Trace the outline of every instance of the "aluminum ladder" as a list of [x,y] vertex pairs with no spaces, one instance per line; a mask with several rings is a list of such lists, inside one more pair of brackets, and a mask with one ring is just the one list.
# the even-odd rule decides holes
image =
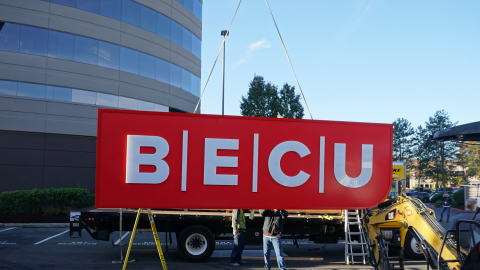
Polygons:
[[[367,250],[367,245],[364,233],[359,211],[357,210],[344,210],[345,242],[345,261],[346,265],[354,264],[354,256],[363,256],[363,264],[367,263],[367,259],[368,254]],[[361,246],[361,252],[354,252],[354,246]],[[357,236],[353,241],[352,236]]]

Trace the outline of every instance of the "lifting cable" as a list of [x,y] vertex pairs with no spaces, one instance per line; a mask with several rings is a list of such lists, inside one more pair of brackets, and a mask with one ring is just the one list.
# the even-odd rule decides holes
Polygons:
[[202,91],[201,95],[198,101],[194,111],[193,113],[195,114],[198,108],[200,102],[205,90],[213,71],[219,56],[224,46],[226,37],[228,34],[232,24],[237,12],[239,7],[242,0],[239,0],[236,10],[233,16],[230,24],[227,31],[227,35],[224,35],[223,41],[221,46],[218,52],[215,60],[211,70],[204,87]]
[[307,102],[304,95],[297,77],[295,72],[291,61],[284,43],[277,25],[270,7],[268,1],[269,0],[266,0],[267,5],[269,9],[271,15],[277,31],[279,35],[281,41],[286,54],[296,80],[304,101],[307,109],[309,113],[312,120],[313,120],[313,118],[308,106]]
[[[309,113],[311,119],[313,120],[313,118],[302,90],[294,69],[282,37],[279,30],[268,2],[268,0],[266,0],[266,3],[268,7],[274,23],[278,34],[282,43],[282,45],[286,54],[294,75],[296,80],[303,99],[305,103],[307,109]],[[224,46],[226,37],[227,35],[225,35],[222,42],[221,46],[218,52],[215,60],[204,87],[201,94],[194,111],[195,114],[197,110],[204,93],[205,90],[213,71],[219,56]],[[242,0],[239,0],[236,10],[233,16],[227,32],[228,35],[228,33],[230,29],[237,12]]]

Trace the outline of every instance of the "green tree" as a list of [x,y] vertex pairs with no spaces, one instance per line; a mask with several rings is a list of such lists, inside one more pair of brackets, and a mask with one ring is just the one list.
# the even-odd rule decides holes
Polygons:
[[432,147],[430,146],[425,147],[424,143],[428,138],[429,134],[427,129],[424,128],[420,125],[415,131],[412,137],[412,156],[415,161],[414,163],[415,173],[418,180],[419,178],[419,184],[423,181],[432,177],[432,171],[434,171],[435,167],[431,157],[431,152]]
[[465,177],[467,178],[480,177],[480,144],[474,144],[465,142],[461,142],[459,147],[459,151],[457,156],[459,163],[464,169],[466,173]]
[[304,114],[303,107],[300,102],[300,96],[295,94],[295,88],[286,84],[283,87],[280,91],[277,90],[277,86],[265,81],[263,77],[255,75],[253,80],[249,83],[249,89],[246,97],[242,95],[240,106],[241,111],[241,115],[246,116],[275,117],[279,114],[286,118],[303,118]]
[[267,84],[263,77],[255,75],[249,86],[249,90],[246,97],[242,96],[242,100],[240,106],[242,115],[245,116],[273,117],[277,117],[277,113],[279,112],[279,100],[277,92],[277,87],[269,82]]
[[279,112],[283,117],[287,118],[291,118],[302,119],[304,115],[304,111],[303,107],[300,102],[300,95],[295,95],[295,86],[289,86],[286,82],[283,87],[279,93],[279,108],[280,106]]
[[412,137],[415,132],[410,123],[407,119],[402,118],[398,118],[397,120],[393,122],[393,161],[406,161],[412,157]]
[[[456,155],[458,151],[458,142],[452,141],[445,141],[443,142],[433,142],[429,144],[430,153],[432,160],[435,160],[439,162],[442,178],[442,183],[445,188],[446,177],[452,178],[445,173],[454,169],[456,160]],[[436,132],[455,126],[457,122],[453,123],[450,119],[448,113],[443,110],[439,110],[433,115],[435,116],[429,117],[429,122],[426,122],[426,128],[429,134],[429,136],[433,136]],[[438,173],[436,169],[434,173]]]

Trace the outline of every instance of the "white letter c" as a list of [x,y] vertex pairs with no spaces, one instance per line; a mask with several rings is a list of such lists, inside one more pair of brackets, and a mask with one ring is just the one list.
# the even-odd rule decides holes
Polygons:
[[302,143],[295,141],[287,141],[279,144],[271,151],[268,162],[268,166],[270,174],[275,181],[280,184],[287,187],[295,187],[299,186],[303,184],[309,179],[310,175],[302,171],[301,171],[295,176],[288,176],[283,173],[281,169],[280,162],[284,154],[291,151],[295,152],[302,158],[307,155],[311,153],[309,149]]

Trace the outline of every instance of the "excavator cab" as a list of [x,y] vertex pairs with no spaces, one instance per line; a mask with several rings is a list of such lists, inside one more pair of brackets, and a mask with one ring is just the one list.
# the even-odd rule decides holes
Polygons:
[[[472,229],[472,247],[465,260],[463,263],[463,267],[462,270],[470,270],[479,269],[480,265],[480,222],[476,221],[472,221],[475,222],[475,227]],[[460,225],[462,222],[462,220],[460,220]],[[476,244],[473,244],[475,242],[476,240]]]
[[[448,230],[443,238],[443,239],[439,254],[441,254],[448,238],[454,239],[456,240],[455,251],[457,255],[457,259],[453,260],[443,260],[440,255],[438,255],[436,265],[440,265],[444,269],[448,269],[446,265],[449,262],[459,262],[462,270],[478,270],[480,267],[480,221],[463,219],[457,221],[455,225],[455,229]],[[476,214],[480,213],[480,208],[478,208]]]

